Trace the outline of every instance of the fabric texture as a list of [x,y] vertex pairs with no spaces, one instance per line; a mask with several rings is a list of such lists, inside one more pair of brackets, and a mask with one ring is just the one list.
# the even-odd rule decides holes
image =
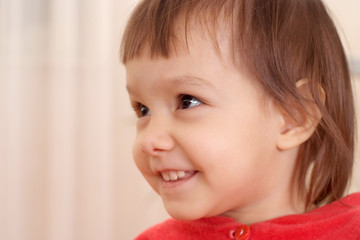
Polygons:
[[[203,239],[220,240],[234,239],[245,240],[322,240],[360,240],[360,192],[350,195],[340,200],[303,214],[285,216],[267,221],[256,223],[248,227],[230,218],[218,216],[214,217],[200,219],[195,221],[182,221],[170,219],[147,230],[138,236],[135,240],[199,240]],[[245,227],[249,229],[249,234],[241,236],[235,236],[234,232]]]

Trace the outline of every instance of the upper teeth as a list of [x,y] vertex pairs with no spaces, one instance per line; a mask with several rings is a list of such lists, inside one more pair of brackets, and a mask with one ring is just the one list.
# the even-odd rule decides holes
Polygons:
[[162,177],[164,181],[175,181],[179,179],[184,178],[186,174],[185,175],[185,171],[169,171],[165,172],[161,172]]

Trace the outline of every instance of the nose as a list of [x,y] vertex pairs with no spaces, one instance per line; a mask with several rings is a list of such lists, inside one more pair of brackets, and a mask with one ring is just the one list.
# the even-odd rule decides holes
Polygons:
[[141,147],[141,151],[149,155],[156,156],[164,152],[169,151],[173,148],[175,144],[170,129],[167,124],[162,121],[151,121],[148,125],[143,131],[140,135],[141,139],[140,141]]

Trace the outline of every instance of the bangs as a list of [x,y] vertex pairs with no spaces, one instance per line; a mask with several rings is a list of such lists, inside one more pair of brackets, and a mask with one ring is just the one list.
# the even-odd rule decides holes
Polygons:
[[[189,51],[188,39],[195,26],[198,31],[197,34],[203,35],[211,41],[217,53],[221,55],[219,48],[218,34],[219,24],[227,26],[230,30],[234,29],[233,23],[234,13],[240,11],[233,11],[240,1],[226,1],[222,0],[210,1],[188,0],[187,1],[179,0],[165,1],[156,0],[152,1],[142,1],[135,9],[129,20],[124,33],[120,51],[123,64],[134,58],[139,57],[143,52],[145,48],[149,51],[151,58],[162,57],[166,58],[181,51]],[[230,31],[231,37],[233,39],[233,31]],[[223,24],[225,20],[226,24]]]

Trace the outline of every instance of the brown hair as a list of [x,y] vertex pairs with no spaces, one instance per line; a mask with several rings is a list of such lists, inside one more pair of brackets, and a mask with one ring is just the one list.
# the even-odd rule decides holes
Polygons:
[[[307,191],[307,206],[314,204],[319,205],[333,201],[342,197],[351,177],[353,162],[355,115],[349,70],[343,48],[335,27],[321,0],[142,0],[132,14],[125,30],[121,47],[122,60],[124,64],[134,58],[140,56],[144,47],[148,47],[152,57],[170,57],[180,45],[187,46],[187,31],[190,22],[196,20],[212,40],[216,48],[217,42],[216,35],[222,23],[229,27],[234,66],[244,66],[260,83],[269,96],[296,120],[300,121],[305,111],[304,102],[308,101],[296,91],[296,81],[307,77],[312,101],[317,105],[322,115],[319,125],[310,139],[301,145],[297,160],[297,182],[300,191]],[[185,30],[183,39],[175,29],[180,26]],[[326,94],[325,104],[322,97],[322,88]],[[185,38],[185,43],[180,41]]]

